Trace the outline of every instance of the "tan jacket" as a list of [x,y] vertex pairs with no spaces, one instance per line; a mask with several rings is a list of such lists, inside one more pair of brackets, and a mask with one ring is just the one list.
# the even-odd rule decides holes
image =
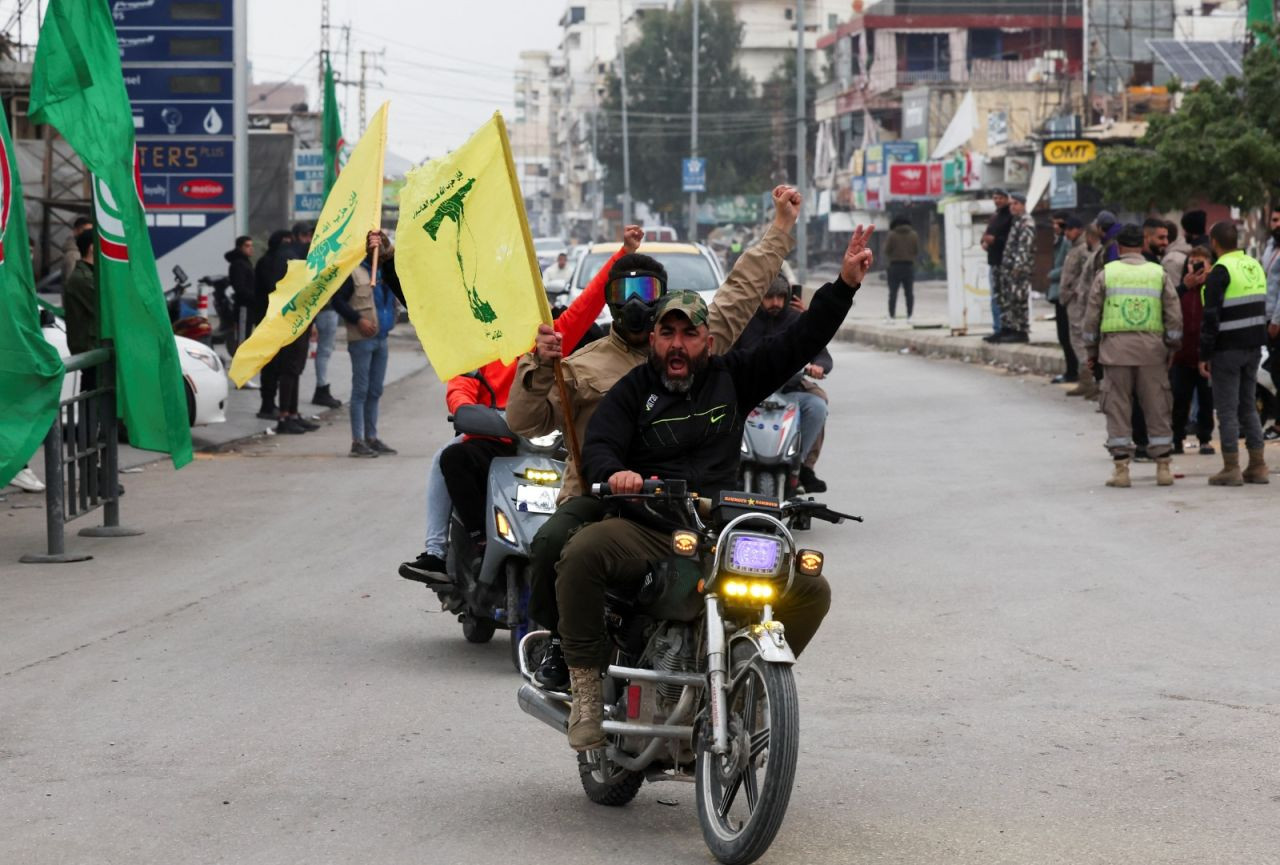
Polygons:
[[[353,292],[349,302],[350,307],[364,319],[368,319],[377,325],[378,319],[372,279],[369,271],[363,263],[356,266],[350,276],[353,282]],[[348,343],[359,341],[366,338],[359,330],[358,324],[346,323]]]
[[[714,351],[720,355],[730,350],[758,308],[768,286],[778,274],[784,258],[791,252],[795,242],[789,234],[771,226],[760,242],[742,254],[710,305],[708,326],[715,343]],[[648,360],[648,343],[632,348],[612,328],[608,337],[589,344],[563,361],[562,368],[579,442],[585,441],[587,424],[609,388],[632,369]],[[564,418],[551,364],[541,365],[533,351],[519,359],[514,383],[509,393],[506,418],[510,429],[527,439],[563,429]],[[567,465],[560,501],[583,493],[578,467],[571,456]]]
[[1072,244],[1063,263],[1060,279],[1060,287],[1059,302],[1066,308],[1075,303],[1083,303],[1087,296],[1088,284],[1084,279],[1085,267],[1091,252],[1088,247],[1082,232]]
[[[1106,291],[1104,270],[1095,277],[1088,294],[1082,328],[1083,340],[1088,348],[1090,357],[1098,359],[1103,365],[1118,366],[1141,366],[1165,363],[1172,349],[1180,348],[1183,328],[1181,309],[1174,282],[1164,274],[1162,298],[1164,333],[1144,332],[1129,332],[1101,334],[1100,329]],[[1136,266],[1146,265],[1146,261],[1140,253],[1122,255],[1117,261]]]

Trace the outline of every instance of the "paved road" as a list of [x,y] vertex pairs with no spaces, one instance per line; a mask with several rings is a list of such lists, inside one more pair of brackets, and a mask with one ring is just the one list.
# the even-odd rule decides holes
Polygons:
[[[799,666],[803,735],[798,781],[787,821],[764,863],[1229,863],[1278,861],[1280,819],[1277,585],[1261,521],[1276,513],[1278,488],[1208,489],[1211,458],[1182,457],[1175,467],[1189,476],[1172,489],[1157,489],[1141,464],[1133,490],[1107,490],[1100,415],[1037,380],[838,345],[831,390],[837,409],[820,472],[833,481],[832,501],[867,516],[865,526],[815,528],[811,542],[826,549],[837,600],[825,627]],[[71,541],[98,555],[90,564],[56,567],[13,564],[42,538],[38,511],[0,509],[0,863],[483,863],[492,861],[706,863],[690,785],[652,785],[620,812],[593,806],[580,794],[571,753],[547,728],[517,710],[505,643],[468,646],[451,618],[428,610],[426,592],[393,576],[396,562],[418,551],[426,459],[446,437],[439,386],[428,372],[397,384],[384,408],[385,437],[402,455],[368,462],[346,459],[345,414],[316,435],[259,441],[174,473],[161,463],[131,477],[124,518],[148,530],[140,539]]]

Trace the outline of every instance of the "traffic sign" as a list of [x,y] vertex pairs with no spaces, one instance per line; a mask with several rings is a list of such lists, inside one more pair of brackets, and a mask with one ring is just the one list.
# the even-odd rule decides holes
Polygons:
[[706,158],[687,158],[682,161],[682,184],[684,192],[706,192]]

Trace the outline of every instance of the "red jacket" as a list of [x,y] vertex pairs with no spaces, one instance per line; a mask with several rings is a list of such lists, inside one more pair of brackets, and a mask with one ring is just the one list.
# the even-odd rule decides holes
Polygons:
[[[510,388],[514,380],[518,358],[508,363],[496,360],[481,368],[479,372],[489,387],[472,375],[456,376],[448,382],[446,393],[446,401],[449,412],[455,412],[460,405],[475,404],[505,408]],[[554,330],[562,336],[564,345],[573,347],[581,340],[604,307],[604,292],[609,271],[615,261],[625,253],[620,248],[601,268],[578,297],[553,324]],[[496,404],[488,388],[497,396]]]
[[1183,324],[1182,347],[1174,354],[1173,363],[1178,366],[1197,368],[1199,361],[1199,345],[1203,316],[1203,305],[1199,289],[1188,288],[1184,283],[1178,287]]

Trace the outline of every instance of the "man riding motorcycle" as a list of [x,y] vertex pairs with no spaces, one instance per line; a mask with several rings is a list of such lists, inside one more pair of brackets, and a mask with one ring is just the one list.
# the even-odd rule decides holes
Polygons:
[[[435,453],[427,480],[427,512],[425,549],[415,560],[402,563],[398,571],[403,578],[430,584],[448,583],[445,556],[450,510],[455,502],[462,501],[459,513],[471,532],[482,532],[484,527],[483,499],[489,463],[500,449],[491,439],[473,443],[459,436]],[[635,251],[643,240],[644,232],[639,226],[631,225],[624,228],[621,247],[590,281],[584,290],[548,330],[568,337],[570,346],[581,340],[603,307],[605,283],[610,267],[620,258]],[[456,377],[449,382],[446,394],[447,408],[452,415],[461,405],[478,404],[500,409],[505,408],[516,370],[515,362],[505,363],[499,360],[491,363],[475,373]]]
[[[828,414],[828,402],[825,392],[807,379],[822,379],[833,369],[833,360],[825,347],[801,367],[781,388],[781,392],[798,403],[801,433],[799,482],[805,493],[813,494],[825,492],[828,486],[814,473],[817,443],[825,425]],[[803,308],[793,304],[790,299],[791,285],[781,274],[768,288],[759,310],[747,325],[735,348],[753,348],[771,336],[787,329],[800,317]]]
[[[613,265],[606,294],[613,321],[609,336],[579,350],[563,361],[562,367],[578,439],[583,440],[592,415],[609,389],[630,370],[644,363],[648,356],[653,304],[668,290],[665,269],[649,256],[627,256]],[[553,633],[535,678],[541,686],[562,691],[569,681],[557,631],[555,565],[569,535],[603,516],[598,499],[584,495],[579,468],[572,453],[567,464],[558,510],[539,530],[531,545],[532,584],[529,608],[532,618]],[[720,351],[727,351],[738,338],[795,243],[789,235],[799,215],[802,198],[794,188],[782,184],[772,191],[776,211],[773,224],[760,242],[742,255],[714,297],[707,323]],[[507,423],[515,433],[530,439],[564,427],[564,418],[551,367],[563,352],[560,338],[541,325],[534,350],[520,359],[508,407]]]
[[[745,416],[835,336],[873,259],[865,244],[872,230],[859,228],[851,239],[837,280],[822,287],[793,327],[751,348],[712,357],[716,339],[708,329],[709,309],[696,292],[681,291],[666,295],[656,308],[649,363],[632,370],[608,392],[590,422],[583,451],[584,481],[607,482],[613,495],[639,494],[647,477],[686,479],[690,489],[713,501],[736,483]],[[583,527],[569,539],[558,565],[556,586],[564,656],[569,668],[573,703],[567,729],[570,745],[580,752],[605,747],[601,677],[609,645],[603,615],[606,588],[638,583],[656,561],[670,554],[671,529],[679,523],[649,507],[629,505],[617,516]],[[829,584],[821,576],[798,581],[776,608],[797,656],[814,636],[831,602]]]

